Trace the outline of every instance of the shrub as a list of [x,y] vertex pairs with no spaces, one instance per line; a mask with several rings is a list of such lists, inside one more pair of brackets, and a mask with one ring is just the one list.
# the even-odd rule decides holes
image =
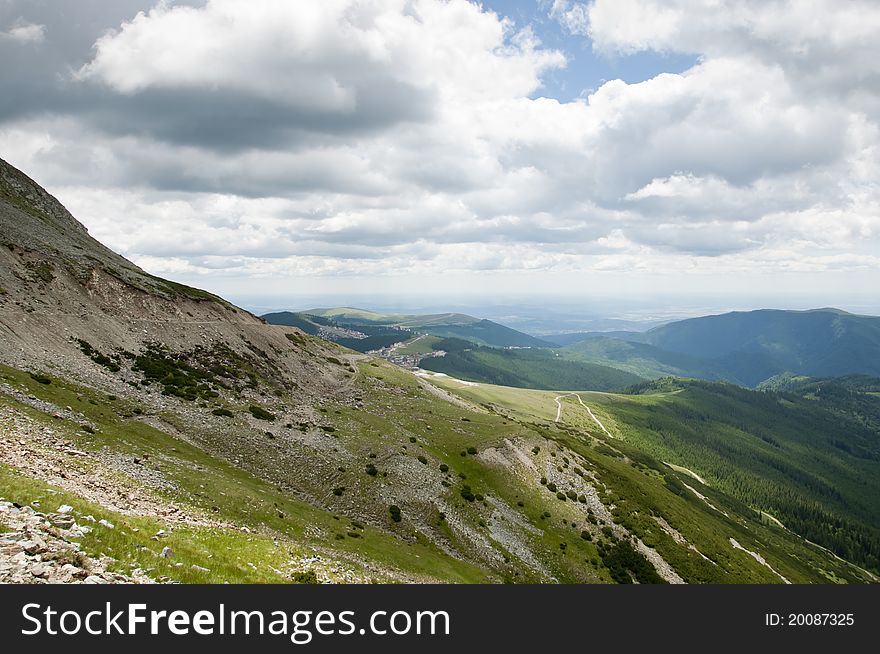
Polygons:
[[471,446],[467,448],[467,453],[473,455],[477,454],[477,450],[475,447]]
[[397,523],[401,522],[402,517],[401,514],[401,510],[399,506],[395,505],[389,505],[389,513],[393,521]]
[[547,485],[548,481],[546,477],[541,477],[540,481],[541,485]]
[[409,440],[410,443],[416,443],[416,440],[418,440],[414,437],[410,437]]
[[562,501],[566,501],[566,495],[560,491],[556,495],[558,499]]
[[256,405],[249,406],[250,413],[257,419],[271,422],[276,420],[276,415],[266,410],[261,407]]
[[557,492],[557,487],[555,483],[551,482],[550,481],[547,485],[547,489],[551,492],[553,493]]
[[518,507],[524,507],[525,505],[523,501],[518,501],[517,504]]
[[601,531],[605,537],[610,537],[613,535],[613,531],[611,527],[606,525],[607,526],[602,527]]
[[217,408],[212,411],[213,415],[217,416],[230,417],[234,416],[233,412],[226,408]]
[[577,501],[577,494],[573,490],[569,490],[566,494],[568,498],[569,499],[573,501]]
[[30,372],[29,374],[32,379],[38,383],[45,385],[50,385],[52,382],[51,378],[41,374]]
[[306,571],[293,573],[292,578],[295,584],[318,584],[319,582],[316,574],[314,570],[310,570]]
[[449,467],[447,464],[443,463],[444,464],[440,464],[439,468],[441,472],[445,473],[448,472],[449,468]]
[[532,453],[536,455],[539,453],[540,449],[539,445],[532,448]]
[[582,539],[586,540],[587,541],[592,541],[592,535],[589,531],[585,530],[583,530],[580,535]]
[[366,473],[371,476],[377,476],[378,472],[377,468],[371,463],[370,463],[366,465]]
[[580,503],[586,503],[587,499],[585,495],[581,494],[577,498]]
[[335,488],[332,491],[335,496],[341,496],[344,492],[346,490],[345,487],[340,486]]
[[86,341],[82,339],[76,339],[82,352],[96,363],[107,368],[112,372],[117,372],[120,370],[120,366],[117,362],[120,356],[116,355],[116,360],[101,353],[95,349]]
[[417,458],[421,463],[426,465],[428,462],[427,458],[423,455],[419,455]]
[[470,502],[474,502],[476,500],[476,496],[472,491],[469,485],[463,484],[460,491],[461,496],[466,500]]

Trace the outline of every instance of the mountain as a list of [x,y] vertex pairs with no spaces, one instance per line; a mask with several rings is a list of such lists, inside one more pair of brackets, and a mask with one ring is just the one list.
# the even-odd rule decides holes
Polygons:
[[648,344],[596,335],[563,348],[558,352],[569,360],[590,362],[617,368],[650,379],[669,376],[694,377],[713,380],[725,379],[725,369],[716,363],[687,355],[669,351]]
[[423,359],[419,365],[424,369],[443,373],[469,381],[525,388],[560,390],[618,390],[645,380],[644,378],[612,367],[563,359],[554,350],[540,349],[499,350],[495,348],[477,347],[448,351],[449,339],[434,344],[435,348],[447,351],[446,356]]
[[808,311],[761,310],[729,313],[674,322],[643,332],[615,333],[613,340],[604,334],[595,334],[565,349],[576,358],[615,365],[622,369],[650,376],[669,374],[724,380],[750,387],[783,372],[813,376],[840,376],[850,374],[880,375],[880,317],[853,315],[836,309],[818,309]]
[[[564,396],[558,414],[576,424],[593,425],[615,437],[606,441],[608,455],[631,458],[634,466],[649,475],[662,471],[664,464],[683,474],[677,479],[666,477],[667,486],[682,497],[701,501],[720,517],[734,515],[729,509],[715,502],[719,492],[760,512],[764,519],[823,546],[841,556],[876,570],[880,561],[880,403],[877,379],[820,380],[820,390],[805,386],[802,394],[753,391],[725,383],[666,378],[637,385],[624,395],[580,393]],[[448,380],[443,386],[474,402],[491,402],[498,411],[539,405],[540,392],[512,389],[503,393],[488,385],[461,387]],[[621,510],[627,522],[651,521],[653,506],[632,506],[635,496],[630,494]]]
[[[271,324],[298,326],[304,322],[315,324],[315,318],[323,319],[320,324],[329,324],[361,331],[370,328],[384,327],[388,330],[397,329],[396,335],[408,337],[370,348],[374,349],[406,340],[416,334],[425,334],[445,338],[460,338],[481,345],[496,347],[553,347],[549,343],[492,321],[457,313],[429,314],[425,315],[383,314],[367,310],[346,307],[327,309],[314,309],[297,313],[283,312],[266,314],[262,317]],[[388,331],[388,337],[395,336],[395,332]],[[349,348],[357,343],[345,343]],[[359,351],[368,351],[355,346]]]
[[[631,394],[560,393],[471,384],[426,372],[414,373],[291,327],[271,325],[214,295],[152,276],[100,244],[47,192],[17,169],[0,162],[0,582],[372,583],[429,582],[634,583],[861,583],[876,580],[876,436],[870,392],[859,390],[861,405],[787,394],[699,395],[678,386],[635,387]],[[682,466],[705,476],[706,485],[690,477]],[[767,514],[792,522],[780,528]]]
[[308,334],[318,336],[359,352],[368,352],[390,346],[412,338],[414,334],[409,330],[371,322],[350,323],[334,318],[304,313],[279,312],[262,315],[262,319],[270,324],[296,327]]

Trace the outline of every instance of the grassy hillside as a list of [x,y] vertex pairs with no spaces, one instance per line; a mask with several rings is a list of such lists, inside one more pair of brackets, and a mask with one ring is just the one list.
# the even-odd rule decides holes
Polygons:
[[724,369],[717,364],[683,354],[667,351],[651,345],[606,337],[596,337],[581,341],[558,350],[560,354],[570,359],[592,362],[617,368],[649,379],[667,376],[696,377],[713,380],[724,378]]
[[[531,418],[550,425],[561,401],[560,422],[596,440],[598,450],[659,481],[667,491],[682,501],[702,504],[722,524],[711,526],[702,519],[691,525],[668,521],[669,497],[656,506],[650,484],[623,493],[621,514],[628,516],[627,525],[661,517],[683,534],[715,528],[722,541],[730,537],[742,543],[729,527],[742,515],[754,516],[748,528],[762,545],[756,551],[762,554],[783,546],[777,538],[786,535],[811,548],[806,538],[877,572],[878,478],[873,448],[857,455],[827,445],[836,437],[828,433],[840,418],[832,406],[814,406],[806,416],[797,405],[779,413],[773,408],[781,398],[722,384],[676,381],[643,386],[644,395],[624,395],[587,392],[561,397],[556,393],[485,385],[464,385],[450,378],[435,377],[431,380],[453,393],[516,419]],[[841,581],[829,567],[837,559],[818,547],[826,581]],[[834,434],[844,434],[853,447],[872,431],[849,437],[856,420]],[[609,437],[595,420],[608,429]],[[773,569],[786,573],[771,562]]]
[[565,360],[550,350],[502,350],[478,347],[473,349],[449,352],[446,356],[423,360],[421,366],[425,369],[443,373],[466,380],[518,387],[558,390],[571,389],[594,389],[598,390],[619,389],[644,379],[632,374],[605,366],[588,363]]
[[305,315],[287,311],[266,314],[261,317],[270,324],[295,327],[310,335],[317,335],[320,326],[310,319]]

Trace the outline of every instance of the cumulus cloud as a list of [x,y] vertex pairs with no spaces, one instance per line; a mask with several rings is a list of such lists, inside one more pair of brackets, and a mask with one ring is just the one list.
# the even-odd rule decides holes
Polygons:
[[0,31],[0,41],[7,41],[22,45],[29,44],[38,44],[43,42],[45,38],[46,27],[41,24],[28,23],[19,19],[8,29],[4,31]]
[[348,0],[163,2],[147,7],[132,0],[124,7],[107,1],[101,6],[108,24],[89,18],[89,35],[55,43],[53,18],[21,13],[23,19],[48,26],[41,49],[56,57],[33,62],[34,79],[0,78],[17,92],[0,100],[0,136],[6,157],[46,182],[97,235],[156,272],[232,276],[441,274],[445,271],[603,272],[676,268],[729,276],[735,270],[872,269],[880,247],[880,126],[880,7],[871,2],[715,2],[640,0],[542,0],[541,8],[600,56],[623,57],[643,51],[690,53],[699,57],[693,68],[636,82],[606,81],[585,97],[567,103],[543,95],[542,78],[568,64],[565,53],[544,46],[529,27],[467,0]]

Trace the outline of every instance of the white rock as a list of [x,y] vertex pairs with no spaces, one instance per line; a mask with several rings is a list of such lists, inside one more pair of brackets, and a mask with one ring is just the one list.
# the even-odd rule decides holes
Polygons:
[[109,529],[115,529],[114,524],[104,519],[102,519],[97,523],[100,525],[105,527]]

